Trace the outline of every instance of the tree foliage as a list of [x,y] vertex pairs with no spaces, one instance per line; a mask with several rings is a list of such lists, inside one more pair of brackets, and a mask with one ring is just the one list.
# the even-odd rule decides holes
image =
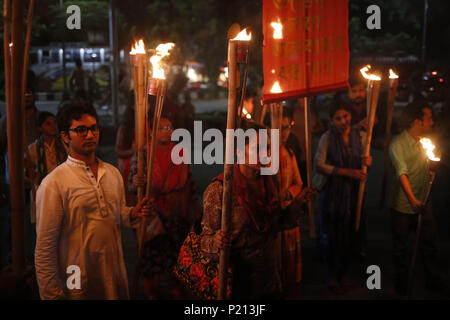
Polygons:
[[[401,50],[411,53],[418,54],[420,51],[423,21],[423,0],[398,0],[394,1],[382,0],[349,0],[349,33],[350,47],[353,52],[365,54],[370,53],[378,54],[382,52],[386,54]],[[365,12],[370,5],[378,5],[381,10],[381,30],[369,30],[366,25],[366,20],[370,15]]]
[[[261,80],[262,66],[262,0],[230,0],[226,1],[210,0],[142,0],[124,1],[114,0],[118,14],[119,48],[127,50],[135,39],[144,38],[147,44],[152,47],[161,42],[174,41],[177,45],[177,54],[180,59],[190,59],[205,63],[207,73],[211,79],[215,79],[220,66],[226,60],[227,48],[227,30],[234,23],[239,23],[243,27],[251,27],[253,32],[250,74],[257,83]],[[388,54],[399,51],[420,55],[422,40],[424,12],[424,0],[349,0],[349,27],[350,47],[353,53],[362,54]],[[63,1],[64,9],[59,8],[59,1],[51,0],[38,0],[36,4],[33,19],[32,46],[47,45],[52,42],[59,42],[63,39],[69,42],[81,41],[90,42],[92,34],[100,34],[104,40],[103,46],[108,44],[108,14],[109,0]],[[446,15],[450,8],[450,1],[442,0],[429,0],[430,7],[428,15],[427,52],[428,57],[445,59],[450,47],[450,41],[447,36],[450,26]],[[76,3],[81,9],[81,30],[67,30],[66,25],[67,16],[66,7]],[[367,7],[374,4],[380,6],[382,23],[381,30],[367,30],[366,21],[369,16],[366,12]]]

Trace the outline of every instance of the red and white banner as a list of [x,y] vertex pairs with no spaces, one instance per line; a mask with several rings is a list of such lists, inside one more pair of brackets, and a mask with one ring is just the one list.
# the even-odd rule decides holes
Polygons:
[[348,38],[348,0],[263,0],[263,32],[264,36],[263,51],[263,64],[264,80],[263,101],[267,103],[291,99],[303,96],[308,96],[324,92],[345,88],[348,82],[349,57]]

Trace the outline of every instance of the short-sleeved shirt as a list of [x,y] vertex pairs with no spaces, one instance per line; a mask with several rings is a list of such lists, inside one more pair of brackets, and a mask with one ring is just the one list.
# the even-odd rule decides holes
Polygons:
[[395,169],[395,173],[391,204],[391,208],[399,212],[412,214],[416,213],[408,199],[407,196],[400,183],[400,176],[404,174],[408,177],[413,194],[418,200],[422,200],[428,174],[427,173],[427,157],[419,141],[416,141],[406,130],[394,138],[389,148],[391,160]]

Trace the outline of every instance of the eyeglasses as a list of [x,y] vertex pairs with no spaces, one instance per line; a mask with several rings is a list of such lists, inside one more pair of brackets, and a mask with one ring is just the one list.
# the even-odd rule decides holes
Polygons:
[[173,129],[171,126],[165,126],[157,128],[160,130],[164,130],[169,131]]
[[99,128],[98,128],[97,124],[94,125],[90,127],[84,126],[79,126],[75,128],[69,128],[69,131],[73,131],[77,133],[77,135],[81,137],[86,137],[88,134],[89,129],[95,137],[96,136],[97,136],[99,132]]

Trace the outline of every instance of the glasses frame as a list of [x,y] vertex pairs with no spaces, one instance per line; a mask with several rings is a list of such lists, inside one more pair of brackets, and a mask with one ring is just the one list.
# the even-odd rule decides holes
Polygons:
[[[83,138],[87,136],[90,130],[92,132],[93,136],[98,136],[100,130],[97,124],[94,125],[90,127],[84,126],[79,126],[74,128],[70,128],[67,130],[75,132],[77,135],[78,136]],[[86,131],[83,135],[80,131],[79,133],[80,128],[86,128]]]

